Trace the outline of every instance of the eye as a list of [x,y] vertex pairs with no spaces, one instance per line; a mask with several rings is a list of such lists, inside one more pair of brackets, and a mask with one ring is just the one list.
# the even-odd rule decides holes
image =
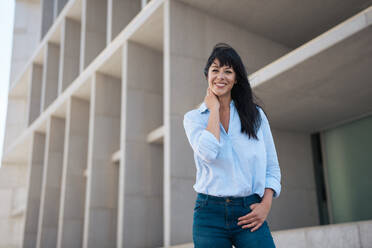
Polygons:
[[218,70],[217,69],[213,69],[212,72],[218,72]]
[[232,71],[226,71],[226,73],[232,73]]

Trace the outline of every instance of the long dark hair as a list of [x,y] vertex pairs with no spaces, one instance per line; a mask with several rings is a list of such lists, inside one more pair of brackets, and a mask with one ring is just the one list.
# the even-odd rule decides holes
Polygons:
[[208,75],[208,71],[215,59],[218,59],[221,67],[226,65],[232,67],[236,74],[236,78],[237,82],[234,85],[231,91],[231,96],[233,100],[241,121],[241,132],[247,134],[250,139],[252,137],[258,140],[257,133],[262,121],[257,107],[261,107],[257,103],[259,100],[253,93],[248,79],[246,70],[244,65],[239,55],[232,47],[225,43],[217,43],[214,47],[212,52],[205,66],[204,70],[204,74],[207,79]]

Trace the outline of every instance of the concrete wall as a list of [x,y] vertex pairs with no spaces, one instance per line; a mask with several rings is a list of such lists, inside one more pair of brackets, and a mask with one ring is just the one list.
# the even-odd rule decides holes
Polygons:
[[317,247],[318,248],[347,248],[351,247],[360,248],[368,248],[372,247],[372,236],[370,235],[372,231],[372,221],[364,221],[360,222],[355,222],[333,225],[329,225],[291,230],[279,231],[272,234],[277,247],[282,248],[290,247],[307,248]]
[[41,2],[41,12],[42,16],[41,21],[41,31],[40,40],[42,40],[53,24],[55,20],[59,15],[62,10],[68,1],[69,0],[40,0]]
[[272,208],[268,217],[268,222],[271,229],[276,230],[290,229],[302,227],[319,225],[319,221],[317,200],[311,144],[310,134],[275,129],[275,127],[271,127],[280,165],[282,177],[282,189],[280,197],[273,200]]
[[54,18],[57,18],[64,7],[65,5],[69,0],[54,0],[54,11],[53,9]]
[[82,0],[82,6],[81,39],[81,43],[80,50],[81,48],[80,61],[80,72],[82,72],[92,61],[104,48],[107,42],[107,0]]
[[56,1],[57,0],[40,0],[41,2],[41,23],[40,36],[40,40],[42,40],[46,34],[48,32],[54,21],[54,12]]
[[24,216],[20,206],[24,206],[26,196],[27,166],[20,164],[3,165],[0,169],[0,197],[1,201],[0,208],[0,238],[0,247],[5,247],[9,248],[18,247],[22,240],[23,234]]
[[66,18],[62,25],[61,34],[60,57],[59,65],[58,92],[60,94],[74,81],[79,74],[80,50],[81,24],[81,23],[75,20],[70,18]]
[[59,64],[60,48],[59,44],[52,43],[48,42],[45,49],[44,56],[44,63],[43,70],[42,85],[41,106],[40,113],[44,111],[58,96],[58,86]]
[[25,129],[27,125],[27,111],[28,113],[27,104],[27,97],[24,95],[19,95],[17,96],[10,96],[8,99],[8,108],[7,112],[6,121],[5,132],[4,136],[3,155],[8,150],[10,146],[14,141]]
[[111,42],[121,32],[140,10],[140,0],[108,0],[108,19],[107,28],[108,32],[107,37],[107,43]]
[[33,63],[31,69],[30,68],[29,85],[29,91],[27,101],[28,99],[28,113],[27,124],[29,125],[40,115],[41,105],[42,90],[43,74],[43,66],[39,64]]
[[10,81],[10,87],[15,81],[15,80],[23,70],[31,56],[34,52],[38,44],[40,35],[40,27],[41,17],[40,4],[40,0],[27,1],[17,0],[15,3],[14,30],[13,31],[13,43],[11,64]]

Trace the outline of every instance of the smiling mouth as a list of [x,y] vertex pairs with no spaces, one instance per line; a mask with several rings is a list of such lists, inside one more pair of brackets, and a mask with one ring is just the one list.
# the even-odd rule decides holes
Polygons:
[[222,88],[227,85],[223,83],[215,83],[215,84],[218,88]]

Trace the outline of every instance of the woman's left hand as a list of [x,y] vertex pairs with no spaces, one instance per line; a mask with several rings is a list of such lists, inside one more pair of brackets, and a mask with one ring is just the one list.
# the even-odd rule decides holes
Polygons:
[[238,218],[238,225],[243,225],[242,228],[252,228],[251,231],[252,232],[258,229],[263,224],[266,219],[271,207],[271,202],[263,202],[263,201],[260,203],[256,203],[249,206],[252,210],[252,211],[246,215]]

